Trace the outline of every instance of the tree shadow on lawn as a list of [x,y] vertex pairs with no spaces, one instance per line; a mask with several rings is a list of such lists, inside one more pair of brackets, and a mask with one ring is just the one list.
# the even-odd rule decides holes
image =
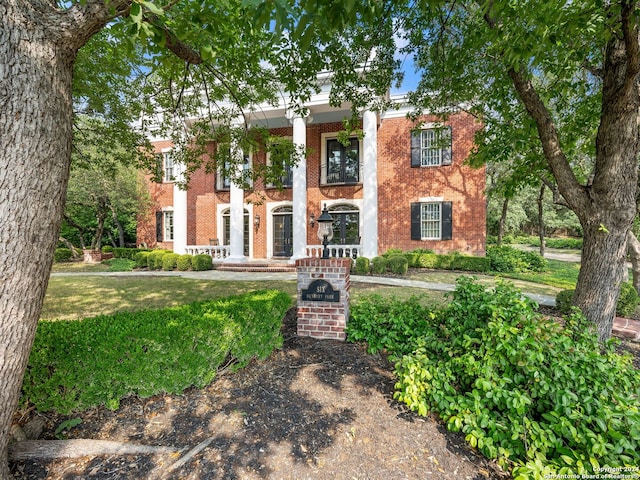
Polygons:
[[[56,460],[48,462],[23,462],[13,467],[19,478],[45,479],[73,479],[86,476],[93,479],[158,478],[213,479],[284,478],[288,479],[397,478],[472,479],[501,478],[492,468],[492,463],[467,451],[459,437],[444,431],[432,419],[415,416],[392,399],[395,380],[389,363],[383,355],[367,355],[362,346],[335,341],[304,338],[295,336],[295,310],[291,310],[285,319],[283,327],[284,347],[262,362],[255,362],[236,373],[224,373],[204,389],[190,388],[181,395],[159,395],[144,399],[133,396],[122,401],[119,411],[98,408],[82,413],[83,423],[70,432],[69,437],[104,439],[140,444],[173,446],[183,449],[179,455],[119,456]],[[181,467],[171,470],[171,465],[205,439],[211,442]],[[51,437],[57,425],[67,417],[51,417],[47,436]]]

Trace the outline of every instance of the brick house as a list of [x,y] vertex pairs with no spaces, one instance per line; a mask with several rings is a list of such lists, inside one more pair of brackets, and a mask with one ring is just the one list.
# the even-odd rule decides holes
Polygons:
[[[171,180],[180,176],[180,166],[172,162],[170,141],[153,138],[156,151],[163,159],[163,183],[154,183],[146,176],[153,207],[139,217],[137,244],[173,250],[177,253],[209,253],[217,260],[234,263],[250,260],[297,259],[320,254],[316,220],[325,205],[334,219],[334,244],[347,253],[372,258],[392,248],[407,250],[423,248],[442,253],[455,251],[476,255],[485,254],[485,170],[472,168],[464,164],[473,146],[474,134],[481,124],[465,112],[454,113],[442,124],[436,116],[424,116],[418,131],[406,115],[411,109],[400,96],[391,98],[400,108],[380,113],[364,110],[361,121],[363,139],[353,137],[348,147],[337,141],[337,133],[343,129],[341,121],[350,112],[329,106],[326,93],[305,104],[310,114],[305,117],[293,115],[284,107],[263,107],[255,117],[247,116],[246,121],[265,125],[272,134],[286,136],[307,149],[308,156],[291,169],[284,190],[273,188],[258,180],[253,187],[262,197],[243,190],[219,175],[201,170],[193,174],[187,191],[177,188]],[[248,162],[268,162],[264,152],[251,152]]]

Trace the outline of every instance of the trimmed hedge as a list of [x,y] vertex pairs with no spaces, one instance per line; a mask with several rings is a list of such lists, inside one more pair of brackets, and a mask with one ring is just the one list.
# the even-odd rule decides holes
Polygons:
[[365,257],[358,257],[355,261],[355,274],[360,275],[365,275],[369,273],[370,269],[370,262],[369,258]]
[[377,274],[381,274],[386,272],[388,263],[387,258],[380,256],[376,256],[371,261],[371,269],[372,273]]
[[155,250],[150,252],[147,258],[147,265],[150,270],[158,270],[162,269],[162,258],[167,254],[172,252],[165,250]]
[[[458,270],[476,272],[486,272],[490,270],[490,259],[486,257],[482,257],[463,255],[458,253],[444,254],[425,253],[418,256],[413,262],[410,259],[410,266],[414,267],[447,270]],[[413,258],[414,254],[410,252],[409,255]]]
[[388,266],[392,273],[396,274],[403,275],[407,273],[409,263],[406,257],[402,254],[395,254],[388,257]]
[[192,270],[196,271],[200,271],[211,270],[213,269],[212,257],[206,254],[199,254],[192,257]]
[[162,270],[167,271],[171,271],[177,268],[177,261],[180,256],[180,254],[172,253],[171,253],[164,255],[162,258]]
[[548,268],[548,261],[535,252],[528,252],[519,250],[509,246],[504,245],[499,247],[495,246],[487,248],[487,256],[490,260],[490,267],[492,271],[508,273],[543,272]]
[[113,249],[114,258],[123,258],[133,260],[135,260],[138,253],[149,250],[144,249],[132,248],[125,248],[117,247]]
[[141,252],[137,252],[134,256],[134,260],[137,268],[143,268],[148,266],[148,257],[150,253],[149,251],[139,251]]
[[71,260],[72,256],[72,252],[70,249],[66,248],[57,248],[55,249],[54,258],[54,262],[65,262]]
[[176,266],[179,271],[185,271],[189,270],[192,266],[192,260],[193,256],[189,254],[184,254],[179,256]]

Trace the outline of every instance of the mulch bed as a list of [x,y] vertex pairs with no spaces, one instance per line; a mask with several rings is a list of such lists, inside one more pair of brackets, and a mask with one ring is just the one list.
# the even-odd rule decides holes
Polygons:
[[[283,322],[284,346],[263,362],[255,362],[236,373],[224,372],[206,389],[189,389],[181,395],[160,395],[144,399],[133,397],[123,400],[118,411],[97,408],[81,413],[82,423],[66,434],[66,438],[104,439],[138,444],[171,446],[183,449],[178,455],[119,455],[66,459],[14,462],[11,466],[15,479],[162,479],[425,479],[478,480],[511,478],[493,463],[478,454],[465,444],[463,436],[449,432],[436,419],[419,417],[393,400],[394,379],[392,366],[383,355],[367,355],[362,345],[297,337],[295,333],[295,312],[292,308]],[[30,413],[20,420],[24,422],[35,415],[43,417],[46,425],[41,438],[55,439],[54,431],[67,417]],[[209,443],[181,467],[172,469],[172,465],[203,441]],[[640,347],[629,342],[621,345],[633,353],[638,363]]]

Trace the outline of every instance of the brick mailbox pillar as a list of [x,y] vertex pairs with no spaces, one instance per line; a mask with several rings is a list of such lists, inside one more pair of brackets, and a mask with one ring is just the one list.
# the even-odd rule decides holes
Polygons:
[[304,258],[296,261],[297,279],[297,335],[302,336],[308,336],[321,339],[337,339],[342,340],[346,338],[345,329],[349,314],[349,295],[351,259],[347,258]]

